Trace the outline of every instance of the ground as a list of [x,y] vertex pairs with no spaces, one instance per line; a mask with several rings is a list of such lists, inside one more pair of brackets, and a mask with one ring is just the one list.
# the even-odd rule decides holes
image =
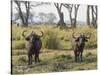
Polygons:
[[50,49],[52,50],[43,49],[42,51],[41,49],[40,56],[41,62],[38,64],[34,64],[34,55],[33,58],[33,63],[32,67],[27,66],[27,51],[25,50],[11,50],[13,51],[12,58],[13,62],[12,60],[12,70],[13,74],[22,74],[26,73],[24,74],[29,73],[40,73],[55,72],[62,72],[71,71],[86,70],[92,70],[97,69],[97,50],[95,49],[86,49],[84,50],[83,61],[82,63],[78,63],[74,62],[74,59],[73,50],[54,50]]

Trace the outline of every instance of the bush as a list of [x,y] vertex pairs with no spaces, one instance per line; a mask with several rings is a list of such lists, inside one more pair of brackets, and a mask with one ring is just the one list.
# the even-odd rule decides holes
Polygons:
[[59,49],[60,45],[59,39],[57,38],[55,37],[57,36],[51,37],[51,34],[49,38],[46,42],[46,48],[51,49]]
[[45,45],[44,44],[45,48],[52,49],[59,49],[61,47],[61,43],[59,42],[61,42],[58,36],[59,35],[58,31],[59,32],[57,29],[53,29],[51,28],[47,30],[46,30],[44,39],[43,40],[45,41],[42,41],[46,43],[44,43]]

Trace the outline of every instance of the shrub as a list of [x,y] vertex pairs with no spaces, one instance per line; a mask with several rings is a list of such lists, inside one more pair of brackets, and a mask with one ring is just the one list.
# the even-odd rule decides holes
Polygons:
[[45,41],[45,48],[52,49],[59,49],[60,45],[60,41],[58,35],[58,31],[56,30],[47,29],[49,30],[46,32],[46,38],[43,39],[47,39]]
[[50,38],[46,41],[46,48],[51,49],[59,49],[60,45],[60,44],[59,40],[55,37],[56,38],[52,37],[48,37]]

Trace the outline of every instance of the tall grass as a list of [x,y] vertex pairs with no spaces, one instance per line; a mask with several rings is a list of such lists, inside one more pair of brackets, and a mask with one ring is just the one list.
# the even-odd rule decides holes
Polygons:
[[[25,32],[26,35],[30,33],[31,31],[35,31],[39,36],[41,30],[42,32],[43,30],[44,36],[41,38],[42,42],[42,48],[55,49],[71,49],[71,44],[72,34],[72,30],[70,29],[62,30],[58,28],[54,28],[53,26],[43,25],[41,26],[40,24],[39,26],[27,27],[28,28],[22,27],[12,27],[12,48],[15,49],[21,49],[25,48],[25,42],[22,36],[21,35],[23,30],[27,30],[26,34]],[[78,33],[85,33],[87,34],[92,32],[92,35],[88,42],[86,44],[85,48],[96,48],[97,46],[97,34],[95,29],[87,27],[78,27],[80,28],[76,28],[74,31],[76,32],[76,35],[78,35]]]
[[16,41],[15,39],[13,42],[12,40],[12,49],[24,49],[25,47],[25,41],[21,40]]

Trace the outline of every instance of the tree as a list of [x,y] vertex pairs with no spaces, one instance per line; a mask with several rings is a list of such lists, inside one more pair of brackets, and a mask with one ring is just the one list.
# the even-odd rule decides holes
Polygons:
[[[45,4],[46,5],[50,5],[50,3],[46,2],[35,2],[23,1],[19,1],[15,0],[14,2],[15,2],[17,6],[17,10],[20,16],[20,18],[22,22],[23,26],[28,26],[29,18],[31,8],[32,10],[34,6],[35,7]],[[24,6],[26,11],[25,14],[26,12],[25,16],[22,10],[23,8],[20,6],[23,4]]]
[[14,13],[13,15],[13,19],[12,19],[14,22],[19,19],[20,19],[19,13]]
[[[13,22],[16,22],[17,20],[21,20],[19,13],[14,13],[13,16],[12,20]],[[29,13],[28,21],[30,21],[30,23],[33,23],[33,18],[35,14],[35,12],[33,12],[32,13],[31,12]],[[26,13],[25,12],[22,12],[23,13],[23,16],[26,16]],[[28,23],[29,23],[29,22]]]
[[42,12],[41,12],[38,14],[41,21],[41,23],[45,23],[46,14]]
[[[76,19],[77,21],[77,16],[78,10],[80,5],[78,4],[63,4],[64,7],[67,8],[67,9],[69,13],[71,25],[72,28],[75,28],[77,23]],[[74,9],[74,17],[72,16],[72,12]]]
[[35,12],[30,12],[29,15],[29,19],[31,22],[32,24],[34,22]]
[[50,24],[54,23],[54,21],[56,18],[55,14],[53,13],[48,13],[40,12],[38,15],[39,19],[40,17],[41,23],[45,23]]
[[[90,28],[91,27],[97,28],[97,15],[98,17],[97,13],[98,15],[97,10],[97,6],[89,5],[87,7],[87,24]],[[90,17],[91,19],[93,21],[90,21]],[[89,14],[91,13],[91,15]],[[90,11],[91,9],[91,12]]]
[[12,25],[13,13],[13,9],[12,6],[13,8],[13,4],[12,0],[11,1],[11,25]]
[[54,23],[54,22],[56,18],[56,17],[54,13],[48,13],[47,15],[48,21],[46,21],[50,24]]
[[[28,1],[16,1],[18,0],[14,1],[16,4],[18,8],[18,12],[20,16],[23,26],[28,26],[28,21],[30,9],[30,2]],[[24,4],[26,11],[26,15],[23,15],[22,9],[21,6],[22,2]]]
[[74,14],[75,14],[74,18],[75,18],[74,22],[73,27],[76,27],[77,22],[76,24],[77,15],[79,6],[79,4],[75,4],[74,7],[75,11]]
[[87,8],[87,24],[90,28],[91,27],[90,24],[90,5],[88,5]]
[[97,6],[91,6],[92,18],[92,24],[94,28],[97,28],[97,15],[98,17],[97,12]]
[[64,17],[63,12],[61,12],[62,7],[62,3],[58,4],[60,3],[54,3],[55,6],[58,12],[59,18],[59,23],[58,21],[57,27],[60,26],[60,28],[67,26],[66,25],[64,22]]

